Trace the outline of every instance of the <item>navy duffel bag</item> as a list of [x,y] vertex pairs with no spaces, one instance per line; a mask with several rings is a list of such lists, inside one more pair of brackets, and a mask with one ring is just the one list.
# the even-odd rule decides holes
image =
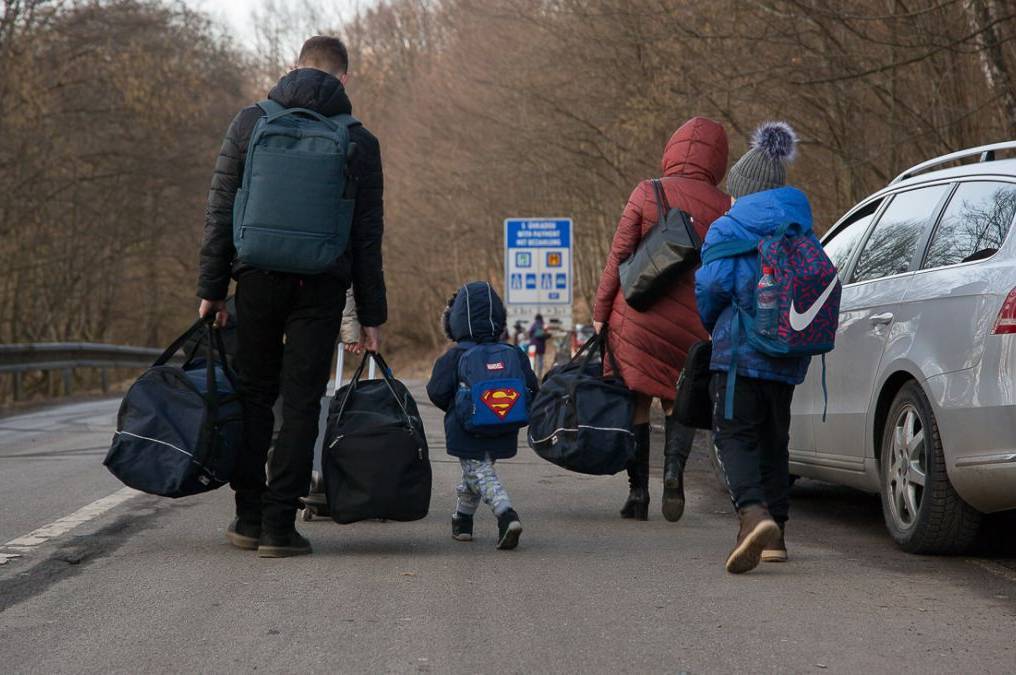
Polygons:
[[604,377],[602,363],[591,359],[598,349],[606,358],[612,358],[607,345],[606,326],[600,334],[592,337],[568,364],[552,370],[545,379],[530,408],[528,436],[529,445],[539,456],[563,468],[576,472],[595,475],[612,475],[624,469],[635,455],[635,441],[632,425],[634,396],[622,380],[616,364],[612,361],[614,375]]
[[[233,374],[227,362],[222,337],[209,320],[201,319],[176,340],[130,388],[119,409],[116,431],[104,464],[124,484],[147,493],[176,498],[213,490],[229,482],[243,441],[241,406]],[[168,365],[169,360],[186,342],[201,331],[208,331],[202,356],[191,352],[182,366]]]

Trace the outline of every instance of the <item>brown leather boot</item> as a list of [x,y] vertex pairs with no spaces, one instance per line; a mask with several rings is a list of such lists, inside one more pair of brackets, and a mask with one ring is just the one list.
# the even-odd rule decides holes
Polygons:
[[780,524],[780,533],[777,539],[772,542],[765,547],[762,552],[761,557],[761,562],[787,562],[788,558],[787,550],[785,542],[785,524]]
[[772,518],[764,506],[757,504],[753,504],[739,510],[740,526],[736,545],[728,557],[725,566],[728,573],[739,574],[747,572],[757,567],[760,562],[763,549],[768,545],[778,540],[780,532],[779,526]]

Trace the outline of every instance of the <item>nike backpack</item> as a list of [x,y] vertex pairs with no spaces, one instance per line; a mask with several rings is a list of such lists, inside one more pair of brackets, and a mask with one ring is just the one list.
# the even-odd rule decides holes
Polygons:
[[241,186],[236,196],[233,217],[233,238],[238,260],[242,263],[265,270],[311,275],[323,272],[344,253],[350,234],[354,205],[347,175],[348,163],[356,145],[351,146],[349,129],[361,123],[350,115],[325,117],[311,110],[300,108],[287,109],[270,99],[257,104],[264,114],[256,123],[250,138]]
[[515,346],[499,343],[485,343],[470,346],[460,358],[458,366],[458,377],[459,383],[454,404],[455,415],[466,432],[480,436],[497,436],[518,430],[528,424],[528,392],[520,352]]
[[[707,248],[703,256],[703,264],[724,258],[752,254],[758,255],[760,269],[771,268],[774,274],[778,300],[777,327],[774,335],[764,335],[754,329],[754,306],[749,311],[733,302],[734,316],[731,338],[734,349],[727,392],[726,417],[732,417],[733,393],[738,358],[737,349],[740,331],[744,331],[748,343],[760,353],[776,358],[822,355],[833,350],[838,326],[841,289],[837,269],[811,231],[803,231],[800,225],[792,223],[779,228],[773,235],[758,240],[742,239],[723,242]],[[825,363],[823,357],[823,387],[825,391]]]

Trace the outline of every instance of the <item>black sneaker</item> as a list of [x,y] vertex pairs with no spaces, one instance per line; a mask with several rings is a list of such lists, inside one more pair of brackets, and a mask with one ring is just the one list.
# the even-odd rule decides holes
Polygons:
[[238,518],[235,518],[226,529],[226,539],[232,545],[238,548],[246,550],[257,550],[261,533],[260,523],[254,524],[242,521]]
[[266,532],[261,535],[257,549],[259,558],[279,558],[310,554],[312,549],[309,541],[294,529],[284,534],[271,534]]
[[453,515],[452,522],[452,534],[453,538],[459,541],[467,542],[473,540],[473,516],[457,512]]
[[513,509],[510,509],[498,517],[498,524],[499,534],[496,548],[503,550],[510,550],[517,547],[523,528],[518,515]]

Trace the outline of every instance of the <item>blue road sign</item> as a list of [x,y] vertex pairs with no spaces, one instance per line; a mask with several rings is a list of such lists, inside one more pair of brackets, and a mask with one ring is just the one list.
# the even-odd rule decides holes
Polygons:
[[510,324],[520,321],[525,327],[538,314],[542,314],[552,327],[563,330],[572,329],[573,226],[570,218],[510,218],[505,220],[505,275],[506,303]]

